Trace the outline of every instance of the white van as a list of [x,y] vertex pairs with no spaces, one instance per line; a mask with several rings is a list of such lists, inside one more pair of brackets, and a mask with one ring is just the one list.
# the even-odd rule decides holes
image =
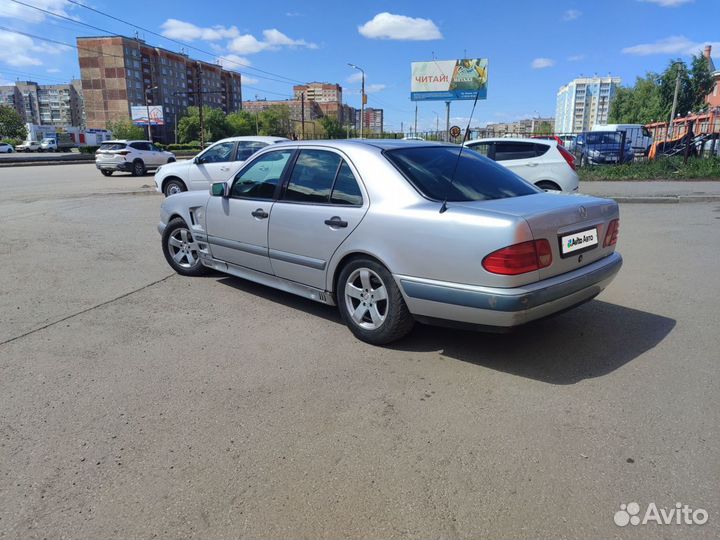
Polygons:
[[653,142],[651,132],[641,124],[613,124],[601,125],[597,124],[593,126],[591,131],[609,131],[626,132],[626,141],[630,143],[633,150],[636,156],[641,155],[647,155]]

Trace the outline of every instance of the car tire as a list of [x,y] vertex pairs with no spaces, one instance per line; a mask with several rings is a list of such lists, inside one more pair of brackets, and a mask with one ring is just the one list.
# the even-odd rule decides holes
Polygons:
[[560,186],[554,182],[547,180],[536,182],[535,186],[546,191],[554,191],[561,192],[562,190]]
[[179,218],[174,218],[169,222],[164,231],[162,237],[162,247],[164,255],[169,265],[180,275],[194,277],[204,275],[208,273],[209,269],[200,262],[198,245],[193,236],[192,232],[183,219]]
[[133,176],[142,176],[145,174],[146,170],[145,166],[142,160],[137,159],[133,162],[132,173]]
[[104,176],[108,177],[112,176],[113,172],[112,170],[101,170],[101,172]]
[[173,178],[167,181],[166,182],[163,188],[163,192],[166,197],[177,194],[188,190],[185,185],[181,180]]
[[363,257],[354,259],[344,266],[337,279],[336,297],[341,316],[347,326],[358,339],[374,345],[383,345],[404,338],[412,329],[415,322],[391,273],[382,264],[372,259]]

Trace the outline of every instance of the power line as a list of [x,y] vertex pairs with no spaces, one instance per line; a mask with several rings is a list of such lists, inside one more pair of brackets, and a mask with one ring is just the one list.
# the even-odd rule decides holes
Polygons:
[[[177,44],[183,47],[195,50],[217,59],[217,55],[184,42],[163,35],[154,31],[125,20],[100,10],[91,7],[74,0],[65,0],[72,4],[83,8],[104,16],[121,23],[143,31],[160,38]],[[240,62],[224,59],[225,62],[244,68],[253,72],[255,71],[283,79],[289,82],[303,84],[305,82],[286,77],[282,75],[256,68]],[[256,76],[277,82],[286,82],[281,80],[258,76]],[[19,0],[12,0],[17,2]]]

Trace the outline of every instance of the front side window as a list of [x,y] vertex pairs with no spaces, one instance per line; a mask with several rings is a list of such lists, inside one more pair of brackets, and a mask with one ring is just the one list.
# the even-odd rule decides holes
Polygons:
[[234,149],[235,143],[231,142],[226,142],[222,143],[219,143],[211,147],[202,154],[201,155],[199,160],[201,164],[212,163],[217,163],[231,161],[232,155]]
[[534,194],[540,192],[506,168],[474,152],[463,152],[458,160],[459,147],[439,146],[435,147],[424,147],[406,148],[384,151],[385,156],[424,197],[441,202],[445,197],[449,201],[480,201],[507,198]]
[[247,167],[242,170],[236,177],[231,190],[231,196],[238,198],[251,198],[272,199],[276,188],[293,151],[289,149],[266,153],[255,160]]
[[239,141],[238,144],[235,159],[235,161],[245,161],[256,152],[268,145],[262,142],[246,141]]
[[150,144],[145,142],[135,142],[128,145],[132,148],[136,150],[143,151],[149,151],[150,149]]
[[284,195],[284,200],[301,202],[322,203],[328,203],[333,184],[341,162],[341,157],[334,153],[320,150],[302,150],[297,159]]

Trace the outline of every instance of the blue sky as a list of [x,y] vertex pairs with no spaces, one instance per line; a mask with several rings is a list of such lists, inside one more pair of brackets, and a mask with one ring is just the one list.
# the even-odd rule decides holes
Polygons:
[[[348,61],[363,67],[367,73],[368,105],[384,108],[386,129],[397,129],[413,121],[415,104],[409,100],[411,61],[468,57],[489,58],[488,100],[479,102],[472,125],[554,114],[556,89],[576,76],[612,73],[628,83],[649,70],[661,71],[672,57],[686,58],[707,43],[713,43],[715,63],[720,69],[720,35],[716,29],[720,14],[720,0],[560,0],[540,2],[533,0],[480,1],[453,5],[435,0],[342,2],[274,0],[270,2],[217,0],[202,3],[179,0],[172,2],[83,0],[84,4],[211,52],[213,57],[192,51],[190,55],[210,62],[225,57],[226,67],[242,71],[246,79],[245,100],[256,96],[278,99],[291,96],[293,83],[265,79],[279,76],[300,81],[324,81],[342,84],[348,104],[359,107],[359,82]],[[104,34],[6,0],[0,0],[0,83],[26,78],[43,83],[63,82],[79,74],[76,51],[8,30],[16,30],[71,44],[76,36]],[[116,33],[133,36],[135,29],[63,0],[21,0],[25,3]],[[435,112],[444,120],[444,102],[419,103],[419,130],[435,128]],[[465,124],[471,108],[471,102],[454,102],[451,109],[452,123]],[[139,31],[149,43],[178,51],[179,45]],[[238,67],[239,62],[269,73]]]

